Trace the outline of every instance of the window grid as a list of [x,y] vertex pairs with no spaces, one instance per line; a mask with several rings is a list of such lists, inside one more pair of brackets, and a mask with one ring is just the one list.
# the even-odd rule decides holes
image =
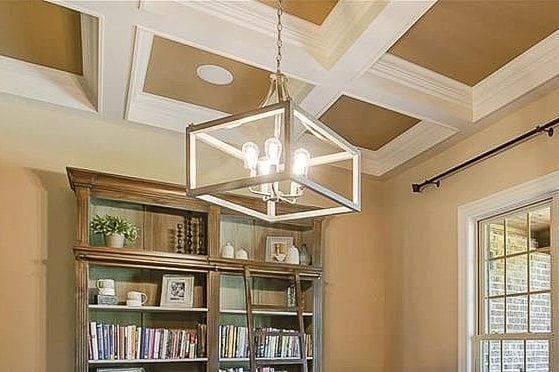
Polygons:
[[[536,259],[536,254],[546,254],[550,257],[547,263],[547,269],[551,272],[551,243],[544,247],[533,244],[532,217],[532,212],[551,209],[551,203],[548,201],[489,220],[479,222],[479,262],[478,275],[479,279],[478,330],[478,336],[476,340],[479,364],[477,368],[486,371],[527,371],[531,367],[530,371],[538,371],[549,370],[551,360],[552,344],[552,315],[547,316],[548,328],[545,332],[534,332],[532,325],[532,302],[535,297],[547,294],[549,298],[547,305],[551,308],[552,292],[552,287],[550,278],[546,289],[538,289],[532,285],[533,266],[532,261]],[[509,233],[513,233],[513,227],[509,226],[512,218],[523,214],[525,218],[525,246],[519,251],[515,251],[512,244],[509,240]],[[515,331],[513,319],[509,329],[509,312],[518,311],[519,305],[511,301],[509,309],[509,299],[526,298],[525,311],[526,324],[520,326],[524,332]],[[502,300],[503,306],[501,332],[497,331],[492,322],[491,304],[493,300]],[[491,245],[491,225],[499,225],[499,221],[502,226],[502,254],[498,254],[499,249],[494,249]],[[502,262],[502,291],[492,295],[492,289],[496,287],[493,282],[496,277],[491,275],[493,269],[490,265]],[[499,368],[494,370],[491,357],[493,342],[499,342]],[[543,362],[530,365],[528,361],[537,360],[538,347],[547,352],[547,368]],[[518,283],[514,284],[515,275],[513,266],[516,260],[516,270],[525,262],[522,279]],[[506,362],[516,363],[515,369],[510,369]],[[551,227],[551,222],[548,218],[548,237]],[[521,363],[515,362],[522,353]],[[513,271],[509,273],[509,262]],[[498,253],[492,255],[492,249]],[[522,345],[520,354],[518,345]],[[515,235],[523,236],[516,231]],[[509,349],[504,348],[505,342]],[[509,282],[509,275],[513,278]],[[531,349],[536,347],[535,351]]]

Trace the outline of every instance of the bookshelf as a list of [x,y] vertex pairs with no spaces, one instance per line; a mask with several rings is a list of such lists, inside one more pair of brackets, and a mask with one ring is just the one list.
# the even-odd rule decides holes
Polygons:
[[[266,366],[281,371],[321,372],[322,328],[322,221],[318,219],[270,225],[185,196],[184,186],[72,168],[67,168],[68,176],[77,201],[77,233],[74,248],[76,280],[76,371],[91,372],[106,368],[143,368],[145,372],[258,371]],[[116,215],[125,218],[139,228],[138,239],[120,248],[105,247],[103,238],[90,232],[89,223],[94,215]],[[296,246],[306,245],[310,258],[310,265],[296,265],[268,261],[266,241],[268,237],[290,238]],[[165,296],[164,278],[187,278],[188,305],[165,304],[161,301]],[[96,283],[104,278],[114,281],[115,294],[114,303],[101,303]],[[247,251],[248,259],[222,258],[220,252],[227,242]],[[148,297],[142,306],[126,306],[127,292],[143,292]],[[107,355],[99,356],[99,342],[103,343]],[[101,339],[93,328],[100,330],[107,340]],[[98,342],[94,353],[94,337]]]

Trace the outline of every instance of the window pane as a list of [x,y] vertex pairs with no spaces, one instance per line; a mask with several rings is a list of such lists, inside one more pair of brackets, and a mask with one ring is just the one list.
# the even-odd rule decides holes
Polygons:
[[551,332],[551,298],[549,293],[544,293],[542,294],[536,294],[530,296],[530,332]]
[[501,346],[500,341],[482,341],[482,372],[501,372]]
[[506,300],[506,333],[512,333],[527,332],[527,328],[528,302],[527,296],[518,296],[516,297],[508,297]]
[[504,287],[504,273],[505,259],[496,259],[498,260],[488,261],[487,264],[487,285],[488,291],[489,296],[496,296],[505,294]]
[[548,290],[550,289],[551,281],[551,258],[550,254],[537,252],[530,254],[530,291]]
[[549,372],[549,342],[546,340],[527,340],[526,345],[526,356],[527,360],[526,362],[527,372]]
[[546,206],[542,208],[531,212],[530,213],[530,227],[531,235],[530,244],[532,249],[548,247],[550,246],[550,206]]
[[488,231],[488,240],[486,243],[486,249],[489,253],[487,258],[491,258],[505,255],[504,254],[504,220],[499,222],[490,223],[487,227]]
[[527,259],[527,255],[518,256],[512,257],[506,259],[506,294],[508,295],[516,293],[525,293],[528,291],[527,284],[528,273],[527,266],[528,264]]
[[518,341],[505,340],[503,343],[503,371],[512,372],[516,372],[523,371],[524,367],[524,341]]
[[488,300],[488,312],[487,316],[488,324],[488,333],[504,333],[504,301],[503,297],[498,299],[494,299]]
[[524,212],[510,217],[506,219],[506,254],[508,255],[521,252],[526,251],[528,247],[528,214]]

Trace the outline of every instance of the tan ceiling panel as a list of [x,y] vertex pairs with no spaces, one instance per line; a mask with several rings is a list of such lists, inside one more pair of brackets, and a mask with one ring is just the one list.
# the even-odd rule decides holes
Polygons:
[[371,150],[377,150],[387,143],[418,123],[418,119],[371,104],[343,95],[322,115],[320,119],[331,128],[340,134],[354,145]]
[[[144,91],[154,94],[233,114],[256,109],[267,93],[270,73],[265,70],[244,64],[237,61],[163,38],[154,36],[153,44],[145,81]],[[233,81],[227,85],[215,85],[199,78],[196,72],[197,68],[202,65],[215,65],[225,68],[233,75]]]
[[80,13],[39,0],[19,0],[15,1],[0,1],[0,54],[6,56],[49,67],[81,75],[82,71],[82,58]]
[[440,0],[390,49],[390,53],[472,86],[479,82],[552,33],[559,29],[559,0],[508,0],[490,1]]
[[[299,18],[303,19],[318,25],[322,24],[336,5],[339,0],[284,0],[282,3],[284,11]],[[277,1],[271,0],[257,0],[272,7],[277,8]]]

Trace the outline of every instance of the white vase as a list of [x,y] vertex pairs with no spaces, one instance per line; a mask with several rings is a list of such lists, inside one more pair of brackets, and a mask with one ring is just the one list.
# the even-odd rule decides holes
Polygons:
[[226,258],[234,258],[235,254],[235,250],[231,243],[227,242],[225,246],[222,248],[221,253],[221,257]]
[[288,251],[288,252],[285,263],[299,265],[300,261],[299,251],[296,246],[291,246]]
[[244,248],[240,248],[236,250],[235,255],[235,259],[248,260],[248,254],[247,250],[243,249]]
[[122,248],[124,245],[124,234],[112,233],[110,234],[105,235],[105,244],[107,247],[116,248]]

